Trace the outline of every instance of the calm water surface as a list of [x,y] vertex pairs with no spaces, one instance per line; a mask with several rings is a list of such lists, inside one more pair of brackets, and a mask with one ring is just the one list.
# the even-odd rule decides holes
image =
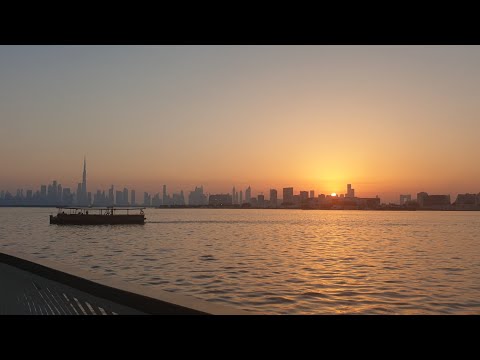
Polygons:
[[98,226],[65,226],[49,225],[48,215],[55,212],[51,209],[33,208],[0,208],[0,249],[17,249],[30,254],[146,286],[193,296],[217,303],[262,313],[277,314],[480,314],[480,212],[419,212],[260,210],[165,209],[147,209],[146,214],[148,223],[144,225]]

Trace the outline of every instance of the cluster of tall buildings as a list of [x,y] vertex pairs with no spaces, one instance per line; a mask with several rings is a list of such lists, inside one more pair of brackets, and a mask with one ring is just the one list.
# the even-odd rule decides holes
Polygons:
[[[294,194],[294,187],[283,188],[281,200],[276,189],[270,189],[268,200],[262,192],[253,198],[250,185],[244,190],[237,191],[234,185],[231,194],[206,194],[202,185],[189,192],[188,201],[185,200],[183,190],[178,193],[168,194],[166,185],[163,185],[162,194],[158,193],[151,195],[145,191],[142,205],[155,207],[186,206],[199,207],[203,206],[218,207],[273,208],[341,209],[374,209],[385,208],[386,204],[381,206],[379,197],[369,198],[360,198],[355,196],[355,191],[351,184],[347,184],[346,193],[326,195],[322,194],[315,196],[315,190],[304,191]],[[0,190],[0,205],[49,206],[91,206],[128,206],[137,205],[135,189],[115,190],[113,184],[107,192],[98,190],[93,194],[87,190],[87,178],[86,159],[84,158],[82,182],[78,183],[76,193],[67,187],[63,187],[55,179],[50,185],[41,185],[37,191],[18,189],[15,195],[8,191]],[[414,200],[410,194],[400,194],[400,205],[390,204],[386,207],[397,208],[411,208],[431,210],[480,210],[480,194],[458,194],[456,201],[451,203],[450,195],[430,195],[425,192],[420,192]]]
[[[166,185],[163,185],[163,191],[161,197],[159,192],[153,196],[147,192],[144,192],[144,197],[143,206],[152,206],[156,207],[167,206],[165,207],[172,206],[185,206],[186,204],[184,195],[183,190],[179,193],[175,193],[171,196],[167,194],[167,190]],[[203,188],[201,188],[202,192],[203,194]]]
[[314,190],[305,191],[301,191],[297,194],[294,194],[294,187],[289,187],[283,188],[283,197],[279,200],[277,189],[270,189],[269,194],[269,199],[266,199],[263,193],[258,194],[257,197],[252,197],[250,185],[245,191],[245,198],[242,202],[242,191],[237,192],[234,186],[231,194],[214,194],[209,196],[209,206],[218,207],[240,207],[263,208],[303,208],[318,209],[322,208],[363,209],[376,208],[380,206],[380,198],[359,198],[355,197],[355,190],[348,184],[346,194],[334,195],[319,194],[316,198]]
[[39,190],[35,192],[28,190],[24,193],[23,189],[18,189],[15,196],[7,191],[0,191],[0,205],[49,206],[109,206],[118,205],[116,206],[136,205],[135,190],[131,190],[129,198],[129,190],[125,188],[121,191],[115,191],[113,184],[107,192],[98,190],[92,197],[92,193],[87,190],[87,178],[86,159],[84,159],[82,182],[77,184],[77,189],[75,193],[68,187],[63,188],[55,179],[50,185],[41,185]]
[[472,194],[468,193],[464,194],[458,194],[455,201],[451,203],[451,198],[449,194],[431,195],[426,192],[419,192],[414,200],[410,194],[404,195],[400,195],[400,205],[390,204],[389,207],[396,207],[413,208],[423,210],[480,210],[480,193],[476,194]]

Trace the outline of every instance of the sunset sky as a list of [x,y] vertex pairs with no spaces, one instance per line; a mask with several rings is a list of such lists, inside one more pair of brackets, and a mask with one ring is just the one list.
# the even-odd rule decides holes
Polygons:
[[352,183],[358,196],[379,196],[385,201],[398,201],[398,194],[421,192],[455,194],[466,192],[480,192],[480,168],[478,159],[480,138],[480,47],[476,46],[0,46],[0,189],[14,191],[18,188],[33,189],[56,180],[74,190],[81,179],[84,154],[87,158],[89,192],[111,186],[135,188],[139,192],[161,192],[161,186],[166,183],[170,192],[182,189],[187,193],[197,185],[204,185],[207,192],[230,192],[233,185],[239,190],[251,185],[254,195],[275,188],[293,186],[295,192],[314,189],[317,193],[346,193],[346,183]]

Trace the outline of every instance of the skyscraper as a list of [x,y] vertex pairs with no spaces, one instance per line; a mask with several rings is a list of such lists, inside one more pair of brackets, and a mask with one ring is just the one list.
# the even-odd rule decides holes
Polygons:
[[277,206],[277,190],[275,189],[270,189],[270,205],[272,208],[276,208]]
[[306,191],[300,191],[300,200],[302,204],[305,204],[307,202],[308,198],[308,192]]
[[109,205],[114,205],[115,201],[114,196],[114,187],[112,183],[110,190],[109,188],[109,192],[108,201]]
[[125,187],[123,191],[123,195],[122,197],[123,203],[124,205],[128,205],[128,189],[126,188]]
[[240,190],[239,195],[239,204],[242,205],[243,203],[243,192],[244,191]]
[[86,157],[84,157],[84,166],[83,171],[82,188],[81,200],[82,198],[82,203],[84,203],[84,204],[88,202],[87,194],[87,189],[86,170]]
[[163,205],[170,205],[168,199],[166,189],[166,185],[163,185],[163,195],[162,197]]
[[233,204],[237,203],[235,201],[235,196],[236,192],[235,190],[235,186],[233,186],[232,193],[232,200]]
[[352,190],[351,184],[347,184],[347,192],[346,197],[351,198],[355,197],[355,193],[353,188]]
[[135,190],[131,190],[131,205],[134,206],[136,202],[135,195]]
[[76,199],[76,203],[79,205],[81,205],[82,201],[82,184],[80,183],[79,182],[77,186]]
[[246,203],[251,203],[251,188],[250,186],[246,189],[245,193],[245,197]]
[[257,197],[257,206],[260,208],[264,208],[265,206],[265,198],[263,194],[259,194]]
[[123,203],[123,192],[117,190],[116,193],[115,199],[115,203],[118,207],[118,205],[122,205]]
[[193,206],[197,206],[206,205],[207,203],[207,199],[203,192],[203,186],[199,187],[195,187],[195,190],[190,192],[188,201],[189,205]]
[[294,203],[293,192],[293,187],[288,187],[290,188],[283,188],[283,203],[287,204],[291,204],[290,205]]

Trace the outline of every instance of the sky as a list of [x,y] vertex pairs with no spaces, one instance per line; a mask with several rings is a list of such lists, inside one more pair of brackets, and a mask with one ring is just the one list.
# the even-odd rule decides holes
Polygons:
[[358,196],[379,196],[384,200],[398,201],[398,195],[422,192],[445,194],[480,192],[480,169],[477,149],[480,138],[480,46],[260,46],[0,46],[0,189],[14,191],[18,188],[36,189],[55,180],[74,190],[82,175],[83,157],[87,156],[88,190],[105,189],[112,185],[157,193],[165,183],[170,192],[183,190],[187,193],[202,184],[208,193],[230,192],[234,185],[238,191],[252,186],[252,196],[276,188],[293,186],[295,191],[314,190],[318,193],[346,193],[346,183],[351,183]]

